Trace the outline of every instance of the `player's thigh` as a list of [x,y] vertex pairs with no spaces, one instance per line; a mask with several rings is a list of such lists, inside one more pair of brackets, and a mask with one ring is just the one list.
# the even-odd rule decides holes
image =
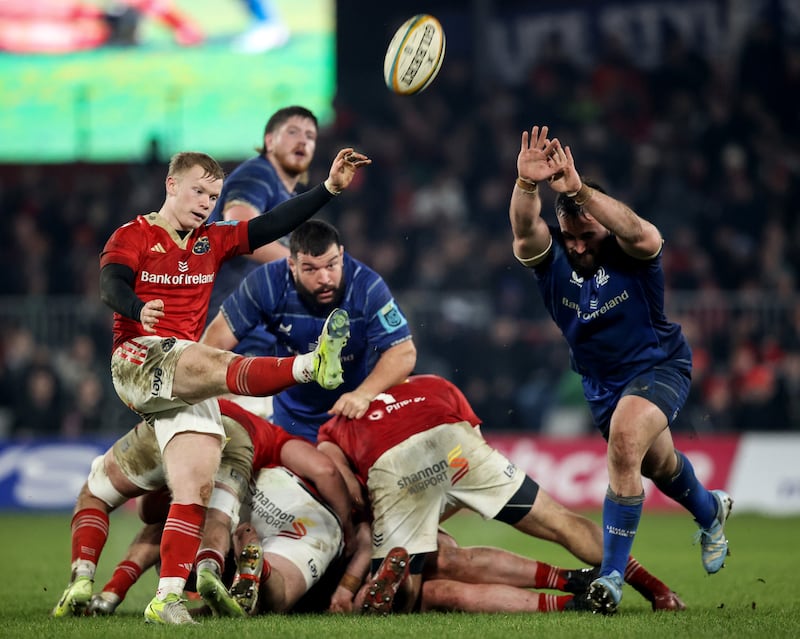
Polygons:
[[292,608],[309,589],[305,576],[295,563],[283,556],[271,552],[267,552],[264,557],[269,563],[273,572],[279,573],[283,579],[284,589],[284,602],[287,609]]
[[248,497],[251,479],[254,454],[254,447],[249,434],[244,427],[234,420],[223,415],[222,420],[226,438],[226,442],[222,451],[220,466],[216,474],[214,489],[208,505],[210,509],[218,510],[230,518],[232,533],[236,528],[239,521],[240,505]]
[[164,486],[166,482],[160,448],[153,427],[145,422],[142,421],[115,442],[110,452],[106,454],[106,471],[112,482],[120,491],[130,495],[132,485],[144,491],[152,491]]
[[174,379],[180,358],[185,351],[195,343],[190,341],[152,336],[142,336],[127,341],[114,350],[111,360],[112,380],[117,393],[124,403],[142,415],[149,415],[172,409],[186,404],[174,391]]
[[178,360],[174,374],[173,387],[173,394],[188,402],[196,402],[214,396],[222,395],[228,391],[226,380],[227,368],[230,362],[238,356],[233,353],[221,350],[199,343],[194,343],[185,349]]

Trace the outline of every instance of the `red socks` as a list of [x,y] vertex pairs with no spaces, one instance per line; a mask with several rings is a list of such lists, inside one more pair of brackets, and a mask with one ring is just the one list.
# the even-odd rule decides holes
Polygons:
[[535,610],[541,612],[552,612],[563,611],[567,603],[573,600],[573,595],[539,594]]
[[196,559],[196,564],[200,569],[200,563],[204,560],[210,560],[216,563],[218,570],[218,574],[220,575],[224,572],[225,564],[225,558],[219,551],[209,548],[203,548],[198,551]]
[[205,520],[206,508],[198,504],[172,504],[165,524],[161,542],[161,578],[177,577],[186,580],[192,570],[201,539],[202,528]]
[[648,572],[633,556],[629,557],[624,576],[625,581],[641,594],[648,600],[652,602],[655,596],[670,592],[670,589],[661,581],[656,577]]
[[109,519],[106,513],[98,509],[88,508],[78,511],[73,517],[71,523],[72,549],[72,562],[79,560],[87,560],[96,564],[108,537],[109,527]]
[[537,562],[537,566],[534,578],[533,588],[544,588],[558,590],[562,590],[566,582],[561,570],[549,564],[542,562]]
[[119,596],[120,600],[124,599],[128,591],[136,582],[142,573],[142,568],[137,564],[127,560],[121,562],[116,568],[110,580],[102,589],[105,592],[112,592]]
[[238,357],[229,364],[226,375],[226,381],[229,391],[235,394],[250,396],[268,396],[276,394],[298,383],[295,379],[292,370],[295,357]]

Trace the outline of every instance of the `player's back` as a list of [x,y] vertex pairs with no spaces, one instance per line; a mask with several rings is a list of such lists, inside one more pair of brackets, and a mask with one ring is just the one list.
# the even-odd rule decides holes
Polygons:
[[320,441],[331,440],[338,444],[356,464],[363,478],[378,457],[388,450],[416,434],[444,424],[467,422],[476,427],[480,422],[462,392],[448,380],[435,375],[417,375],[409,377],[406,383],[399,384],[376,396],[361,419],[350,419],[339,416],[330,419],[320,429]]

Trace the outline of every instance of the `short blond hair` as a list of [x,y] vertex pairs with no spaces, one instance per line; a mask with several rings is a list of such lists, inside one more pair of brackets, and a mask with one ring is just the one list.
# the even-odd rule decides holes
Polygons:
[[200,166],[204,171],[204,177],[210,177],[221,181],[224,177],[224,171],[217,161],[213,158],[205,153],[189,151],[175,153],[171,158],[168,170],[168,176],[175,176],[186,172],[195,166]]

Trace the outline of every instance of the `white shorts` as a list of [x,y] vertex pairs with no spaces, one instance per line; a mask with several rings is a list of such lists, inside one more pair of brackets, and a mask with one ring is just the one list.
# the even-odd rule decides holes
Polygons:
[[149,416],[152,421],[159,446],[162,454],[168,442],[177,434],[184,432],[195,432],[212,434],[219,438],[221,448],[225,445],[226,438],[224,429],[222,425],[222,417],[217,398],[211,398],[193,405],[186,405]]
[[[153,426],[146,422],[142,422],[118,439],[111,447],[115,462],[127,479],[145,491],[152,491],[166,485],[166,480],[160,446]],[[245,428],[233,419],[222,417],[226,438],[219,469],[215,481],[224,485],[241,501],[247,497],[252,473],[252,464],[254,453],[252,441]]]
[[373,559],[383,558],[394,546],[403,546],[411,555],[437,550],[437,531],[441,516],[460,508],[468,508],[489,520],[497,515],[521,486],[526,474],[487,443],[476,429],[465,421],[453,424],[444,424],[414,435],[381,455],[369,471],[367,484],[373,511]]
[[115,462],[127,479],[140,488],[146,491],[153,491],[166,485],[166,480],[160,448],[153,427],[146,422],[142,422],[118,439],[112,446],[112,451]]
[[254,494],[249,505],[249,520],[259,536],[264,552],[277,554],[292,562],[304,576],[307,590],[317,583],[341,551],[343,544],[343,534],[341,525],[336,515],[318,500],[293,473],[282,467],[276,467],[260,470],[256,479]]
[[185,432],[199,432],[217,435],[223,444],[225,438],[217,398],[207,399],[194,405],[174,396],[172,392],[177,363],[182,353],[196,342],[169,337],[141,336],[124,342],[113,352],[111,362],[112,379],[117,394],[131,409],[146,417],[154,426],[161,452],[176,433]]

